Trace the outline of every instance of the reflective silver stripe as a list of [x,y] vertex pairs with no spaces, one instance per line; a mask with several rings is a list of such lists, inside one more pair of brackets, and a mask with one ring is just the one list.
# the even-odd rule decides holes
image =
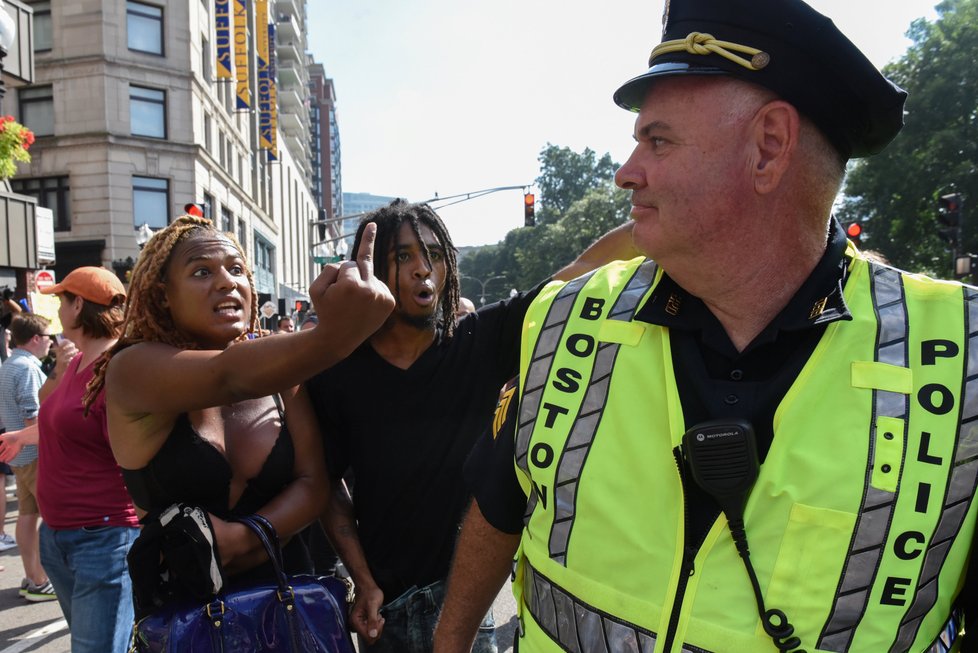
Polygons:
[[[540,402],[554,357],[569,315],[579,292],[595,271],[567,283],[558,293],[550,305],[547,315],[536,342],[528,370],[521,382],[522,389],[515,450],[516,463],[518,467],[528,474],[527,456],[529,439],[540,407]],[[535,504],[534,496],[531,492],[531,500]]]
[[[593,271],[566,284],[552,301],[536,342],[531,360],[522,385],[515,451],[516,464],[529,477],[530,473],[528,464],[529,442],[541,405],[542,397],[557,349],[561,341],[571,311],[581,290],[596,271]],[[645,261],[636,271],[624,290],[620,294],[609,314],[610,319],[630,320],[645,293],[654,279],[657,267],[653,261]],[[528,522],[537,504],[538,494],[531,490],[528,499],[524,522]],[[598,346],[599,352],[611,345]],[[644,281],[636,283],[636,278]]]
[[959,533],[972,502],[978,485],[978,430],[975,423],[978,418],[978,293],[974,288],[964,287],[965,313],[967,338],[963,355],[967,363],[958,433],[955,446],[954,461],[940,518],[925,553],[914,599],[901,624],[895,641],[889,653],[905,652],[916,638],[923,618],[935,605],[938,595],[938,578],[954,540]]
[[964,615],[962,609],[956,608],[942,628],[932,645],[926,649],[923,653],[949,653],[954,643],[958,638],[964,622]]
[[[551,558],[560,563],[566,565],[567,548],[576,512],[576,499],[580,476],[598,428],[607,400],[612,371],[620,345],[615,343],[599,343],[596,348],[592,371],[582,403],[559,459],[554,482],[554,521],[551,529],[549,548]],[[657,265],[651,261],[646,261],[636,271],[616,300],[609,313],[609,319],[631,321],[642,298],[654,281]]]
[[[655,633],[598,610],[582,602],[535,570],[531,565],[526,564],[527,574],[524,593],[524,601],[530,613],[547,635],[565,651],[572,653],[653,653],[656,640]],[[684,653],[691,653],[688,649],[683,649]]]
[[[883,550],[897,494],[872,487],[870,482],[875,462],[875,432],[868,437],[869,448],[863,499],[841,579],[828,619],[821,632],[817,649],[842,653],[849,650],[855,630],[865,611]],[[871,293],[878,324],[877,342],[875,359],[880,362],[902,367],[908,367],[908,342],[907,311],[901,273],[895,269],[870,263]],[[901,437],[906,441],[906,422],[909,412],[909,395],[881,390],[873,390],[874,415],[904,419],[904,432]]]

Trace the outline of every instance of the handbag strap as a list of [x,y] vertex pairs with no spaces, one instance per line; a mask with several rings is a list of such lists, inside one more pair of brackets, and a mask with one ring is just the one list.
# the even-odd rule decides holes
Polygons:
[[289,587],[287,576],[285,572],[280,542],[275,528],[266,518],[258,514],[254,514],[235,519],[244,524],[254,532],[263,546],[274,568],[277,583],[281,591],[287,591]]

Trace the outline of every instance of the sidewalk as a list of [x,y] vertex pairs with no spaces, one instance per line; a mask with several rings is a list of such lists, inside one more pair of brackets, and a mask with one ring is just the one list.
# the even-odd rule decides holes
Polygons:
[[[0,653],[70,653],[70,640],[66,624],[57,601],[38,603],[29,602],[19,595],[20,582],[24,575],[18,546],[0,553],[0,564],[6,569],[0,573]],[[10,486],[6,489],[7,509],[3,531],[14,537],[18,510],[18,506],[13,486],[13,476],[8,476]]]

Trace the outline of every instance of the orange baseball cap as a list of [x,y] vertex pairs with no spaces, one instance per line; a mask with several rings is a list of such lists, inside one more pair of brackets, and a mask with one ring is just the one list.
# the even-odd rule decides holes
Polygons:
[[105,306],[111,306],[117,300],[124,301],[126,297],[126,291],[120,279],[112,272],[104,268],[91,266],[77,268],[69,273],[61,282],[53,286],[40,290],[41,294],[56,294],[67,292],[79,296],[88,301]]

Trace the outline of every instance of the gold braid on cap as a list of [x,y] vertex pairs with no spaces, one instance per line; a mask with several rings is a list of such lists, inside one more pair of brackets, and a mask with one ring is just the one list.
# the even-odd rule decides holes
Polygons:
[[[691,54],[702,55],[716,54],[750,70],[760,70],[770,63],[770,57],[767,53],[752,47],[725,41],[716,40],[711,34],[695,32],[691,32],[685,39],[679,39],[663,42],[656,46],[650,54],[649,63],[650,67],[655,58],[664,54],[684,51]],[[752,56],[750,61],[735,54],[730,50]]]

